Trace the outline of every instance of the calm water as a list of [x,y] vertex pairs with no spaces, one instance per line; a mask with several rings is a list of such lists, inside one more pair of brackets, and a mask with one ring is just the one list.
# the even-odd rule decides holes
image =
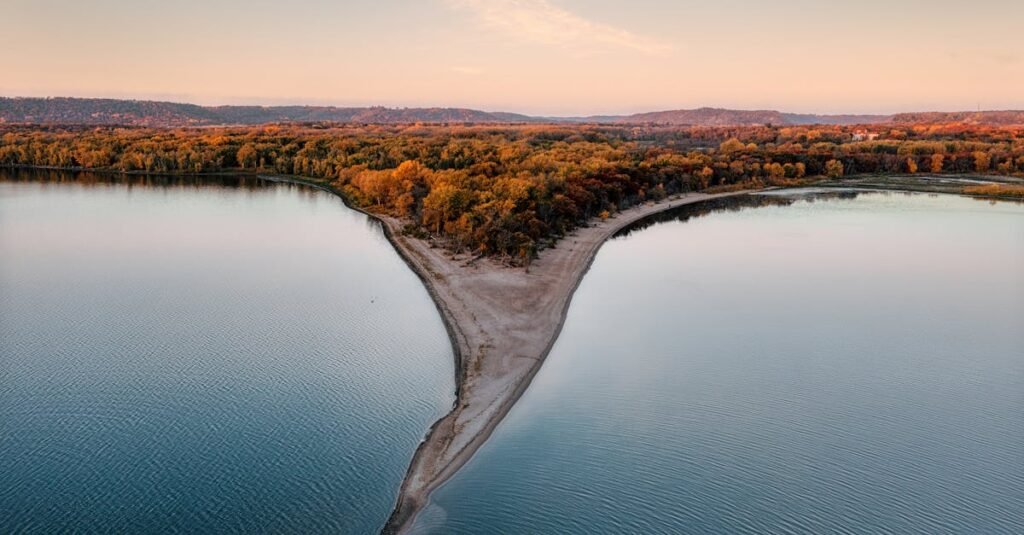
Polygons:
[[140,179],[113,184],[55,174],[63,183],[14,180],[10,171],[0,183],[0,532],[118,532],[373,533],[385,522],[410,457],[429,424],[450,407],[453,389],[452,355],[444,327],[424,288],[366,217],[348,209],[334,196],[302,187],[235,179],[216,185]]
[[852,198],[797,200],[768,196],[765,206],[658,224],[606,244],[578,291],[562,334],[532,387],[474,459],[434,496],[432,506],[419,518],[419,532],[453,533],[1023,533],[1024,522],[1024,206],[927,195],[862,194]]

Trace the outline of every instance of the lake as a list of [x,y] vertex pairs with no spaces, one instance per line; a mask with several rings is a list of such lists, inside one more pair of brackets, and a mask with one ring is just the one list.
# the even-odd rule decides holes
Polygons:
[[421,533],[1022,533],[1024,522],[1024,205],[922,194],[805,191],[748,197],[680,210],[628,231],[604,245],[573,299],[564,329],[531,387],[473,459],[434,495],[414,527]]
[[379,226],[332,195],[311,188],[247,178],[133,178],[0,170],[0,532],[209,533],[375,533],[387,519],[411,456],[430,424],[450,408],[454,396],[453,357],[445,328],[424,287],[387,242]]

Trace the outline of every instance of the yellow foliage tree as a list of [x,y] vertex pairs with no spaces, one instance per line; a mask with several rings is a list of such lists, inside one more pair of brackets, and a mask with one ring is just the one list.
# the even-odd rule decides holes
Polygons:
[[987,172],[989,169],[991,161],[991,157],[988,153],[981,151],[976,151],[971,155],[973,156],[975,168],[977,172],[982,173]]
[[256,168],[257,159],[257,151],[252,143],[245,143],[237,152],[236,158],[240,166],[244,169]]
[[738,139],[733,137],[720,144],[719,150],[726,154],[730,154],[736,152],[744,150],[747,146]]
[[806,166],[803,162],[799,162],[795,164],[796,170],[796,178],[803,178],[806,174]]
[[907,158],[906,162],[907,172],[914,175],[918,170],[918,164],[914,158]]
[[831,159],[826,163],[825,167],[826,175],[831,178],[839,178],[843,176],[845,171],[843,163],[839,160]]
[[698,176],[700,183],[701,188],[704,189],[709,188],[710,182],[714,175],[714,170],[706,165],[699,173]]

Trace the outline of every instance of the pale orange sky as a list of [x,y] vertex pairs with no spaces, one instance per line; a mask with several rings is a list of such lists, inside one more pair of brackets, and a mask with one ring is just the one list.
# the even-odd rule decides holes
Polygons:
[[213,104],[307,104],[417,106],[458,106],[539,114],[595,114],[713,106],[825,113],[1024,108],[1024,0],[865,0],[861,2],[689,0],[292,0],[178,0],[4,0],[5,29],[0,35],[0,94],[7,96],[79,96],[156,99]]

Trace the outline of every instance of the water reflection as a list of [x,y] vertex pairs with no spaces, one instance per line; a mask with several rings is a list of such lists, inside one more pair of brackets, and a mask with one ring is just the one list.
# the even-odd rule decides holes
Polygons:
[[248,190],[264,190],[274,186],[275,182],[250,175],[231,174],[179,175],[132,174],[118,173],[101,173],[89,171],[75,171],[39,169],[14,168],[2,170],[2,180],[12,182],[33,182],[47,184],[73,184],[80,187],[91,187],[117,185],[132,187],[139,186],[150,188],[203,188],[218,187]]

